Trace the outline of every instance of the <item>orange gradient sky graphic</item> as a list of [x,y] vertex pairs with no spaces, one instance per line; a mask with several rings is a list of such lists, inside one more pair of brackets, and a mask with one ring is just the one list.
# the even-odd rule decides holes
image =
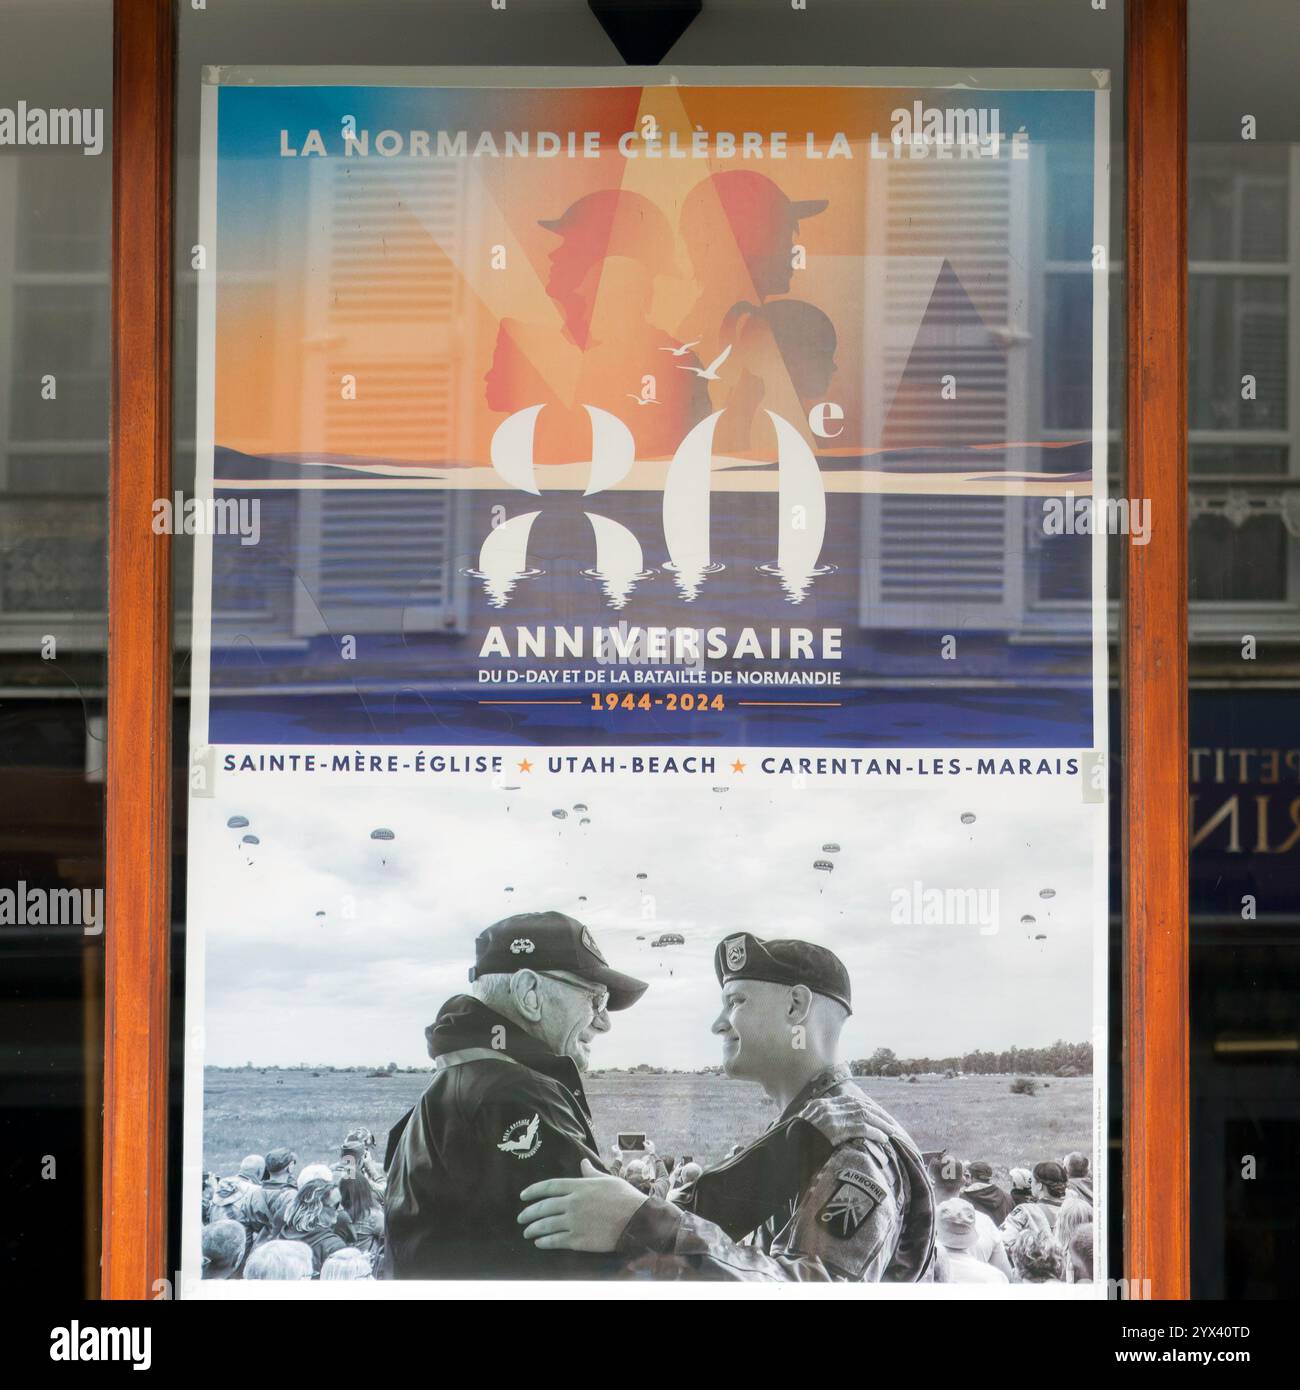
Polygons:
[[[737,452],[771,450],[764,408],[801,422],[815,399],[834,399],[848,415],[840,448],[863,442],[856,385],[866,368],[862,341],[869,136],[888,133],[889,111],[900,94],[859,89],[666,87],[545,92],[540,98],[564,114],[545,128],[601,130],[601,158],[299,160],[292,173],[312,181],[308,195],[241,210],[234,266],[219,256],[215,413],[217,445],[253,454],[341,455],[406,462],[487,463],[491,434],[510,411],[545,402],[535,441],[539,464],[589,458],[588,403],[613,411],[632,428],[641,458],[669,456],[699,412],[729,408],[733,426],[720,439]],[[826,200],[826,209],[799,222],[797,237],[809,260],[785,292],[765,295],[750,273],[727,214],[715,197],[704,245],[683,236],[683,209],[694,189],[697,204],[710,198],[708,176],[736,169],[767,176],[791,202]],[[656,266],[615,232],[573,291],[582,310],[568,314],[547,287],[556,277],[552,259],[570,240],[542,226],[594,192],[619,189],[650,201],[670,243]],[[734,360],[708,382],[683,368],[707,365],[725,345],[723,319],[732,305],[799,299],[819,309],[834,328],[833,379],[814,400],[801,393],[760,317],[742,311],[731,327]],[[787,131],[785,159],[626,158],[615,148],[619,134],[631,128],[689,141],[692,131]],[[808,158],[807,133],[823,157],[837,131],[852,140],[853,158]],[[664,351],[685,339],[700,339],[690,357]]]

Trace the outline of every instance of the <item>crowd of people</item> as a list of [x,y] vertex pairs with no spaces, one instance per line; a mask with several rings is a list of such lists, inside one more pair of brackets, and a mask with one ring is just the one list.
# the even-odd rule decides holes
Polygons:
[[285,1146],[245,1157],[236,1174],[224,1178],[209,1172],[204,1181],[202,1252],[204,1279],[373,1279],[383,1275],[385,1174],[372,1155],[376,1137],[362,1128],[348,1133],[335,1163],[310,1163],[298,1171],[298,1156]]
[[[285,1147],[247,1156],[233,1176],[206,1175],[203,1198],[203,1278],[208,1279],[375,1279],[384,1277],[384,1172],[373,1156],[375,1135],[361,1128],[348,1133],[337,1161],[298,1167],[298,1156]],[[1010,1169],[1008,1187],[996,1182],[992,1165],[979,1159],[965,1162],[947,1153],[930,1158],[927,1166],[936,1208],[934,1280],[958,1283],[1081,1283],[1093,1281],[1093,1191],[1088,1157],[1075,1151],[1064,1158]],[[670,1199],[701,1176],[702,1166],[691,1156],[659,1156],[649,1144],[645,1151],[614,1154],[609,1170],[650,1196]]]
[[981,1161],[963,1162],[947,1154],[932,1159],[927,1165],[936,1203],[936,1281],[963,1283],[1084,1283],[1093,1281],[1093,1190],[1088,1157],[1075,1151],[1061,1161],[1045,1160],[1031,1168],[1011,1167],[1009,1188],[994,1181],[992,1165]]
[[[350,1131],[334,1163],[313,1163],[299,1169],[298,1155],[285,1146],[245,1157],[234,1176],[204,1175],[202,1253],[203,1279],[290,1280],[384,1278],[384,1212],[385,1174],[373,1155],[375,1136],[362,1128]],[[644,1153],[614,1154],[608,1168],[648,1195],[668,1197],[700,1176],[703,1168],[689,1157],[660,1157],[650,1145]]]

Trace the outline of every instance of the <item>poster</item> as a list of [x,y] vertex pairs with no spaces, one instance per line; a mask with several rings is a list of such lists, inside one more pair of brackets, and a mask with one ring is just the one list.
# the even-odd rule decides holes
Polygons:
[[1108,75],[713,69],[374,71],[221,69],[208,72],[204,100],[188,910],[183,1292],[189,1297],[430,1296],[451,1281],[593,1280],[611,1297],[656,1281],[699,1295],[732,1281],[850,1283],[869,1296],[1093,1296],[1105,1267],[1106,772],[1105,502],[1107,445]]

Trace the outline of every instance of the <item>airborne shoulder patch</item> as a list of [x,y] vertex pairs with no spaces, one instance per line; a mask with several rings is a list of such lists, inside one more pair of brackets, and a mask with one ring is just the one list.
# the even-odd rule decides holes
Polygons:
[[883,1186],[855,1169],[845,1169],[839,1171],[836,1176],[838,1181],[860,1188],[862,1192],[870,1196],[876,1204],[884,1202],[888,1194]]
[[843,1168],[835,1172],[836,1187],[817,1213],[817,1220],[831,1235],[839,1239],[846,1240],[854,1237],[878,1206],[886,1202],[889,1194],[881,1184],[855,1168]]

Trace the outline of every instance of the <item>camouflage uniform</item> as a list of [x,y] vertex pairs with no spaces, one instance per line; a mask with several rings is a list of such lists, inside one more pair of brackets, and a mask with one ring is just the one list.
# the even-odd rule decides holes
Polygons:
[[296,1179],[287,1173],[276,1175],[253,1188],[247,1197],[241,1218],[249,1233],[254,1247],[279,1238],[284,1213],[297,1194]]
[[850,1140],[828,1151],[794,1195],[781,1198],[777,1211],[745,1238],[735,1238],[693,1209],[706,1204],[708,1187],[726,1182],[728,1171],[742,1166],[755,1145],[677,1194],[676,1203],[650,1198],[636,1212],[620,1239],[617,1252],[660,1278],[798,1281],[910,1282],[930,1279],[934,1247],[934,1202],[921,1156],[907,1133],[854,1083],[846,1065],[835,1065],[816,1076],[793,1101],[772,1131],[797,1121],[812,1102],[824,1097],[847,1096],[863,1104],[877,1128],[873,1137]]

